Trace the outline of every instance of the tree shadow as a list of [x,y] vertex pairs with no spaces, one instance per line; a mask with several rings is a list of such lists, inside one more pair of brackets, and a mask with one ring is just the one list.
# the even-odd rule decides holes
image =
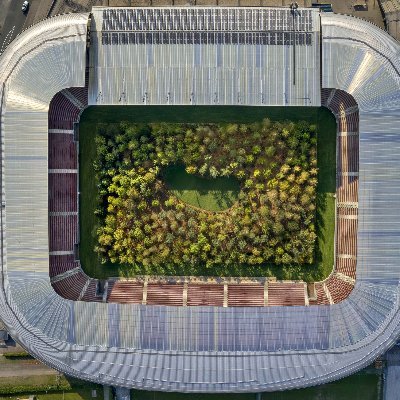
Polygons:
[[[316,198],[316,213],[315,224],[318,241],[323,241],[324,243],[326,239],[324,233],[325,223],[323,215],[326,210],[327,206],[327,198],[324,193],[317,193]],[[315,262],[322,262],[323,256],[318,242],[314,250],[314,258]]]
[[238,195],[238,193],[235,193],[231,190],[228,190],[224,191],[216,191],[211,194],[218,207],[222,209],[226,209],[231,207],[236,203]]

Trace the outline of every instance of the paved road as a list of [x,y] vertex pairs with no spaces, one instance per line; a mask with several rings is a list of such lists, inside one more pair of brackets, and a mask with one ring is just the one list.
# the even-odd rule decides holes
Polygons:
[[[9,44],[19,33],[33,24],[47,17],[48,12],[52,3],[52,0],[28,0],[30,4],[28,11],[24,14],[21,9],[23,0],[0,0],[0,55]],[[62,3],[64,0],[58,0]]]
[[4,51],[8,44],[15,38],[17,34],[21,32],[26,21],[27,15],[30,11],[30,9],[27,14],[22,13],[21,8],[23,0],[0,0],[0,24],[1,28],[0,33],[0,54]]

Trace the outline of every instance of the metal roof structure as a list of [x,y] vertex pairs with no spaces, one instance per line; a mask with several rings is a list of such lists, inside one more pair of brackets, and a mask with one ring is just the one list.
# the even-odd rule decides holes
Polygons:
[[[319,61],[320,57],[318,12],[313,9],[303,9],[293,14],[288,9],[260,8],[155,8],[135,9],[94,7],[91,28],[91,48],[89,92],[89,105],[157,104],[166,105],[320,105],[320,86]],[[115,73],[109,74],[111,68]]]
[[[52,288],[49,277],[47,183],[48,104],[56,93],[68,87],[85,86],[88,14],[69,14],[45,20],[22,33],[0,57],[1,173],[2,200],[1,217],[1,255],[0,316],[13,336],[36,357],[50,366],[75,377],[117,386],[150,390],[192,392],[252,392],[282,390],[319,384],[346,376],[366,366],[395,342],[400,333],[400,289],[399,284],[400,206],[400,77],[399,44],[379,28],[356,18],[332,14],[319,14],[311,9],[299,10],[297,31],[304,33],[304,42],[296,44],[296,57],[310,67],[296,70],[290,56],[294,44],[285,42],[291,14],[285,9],[178,8],[120,9],[94,8],[91,29],[89,104],[144,104],[169,104],[237,104],[237,91],[242,105],[320,105],[320,76],[322,88],[336,88],[350,93],[358,103],[360,115],[360,148],[358,262],[355,288],[346,300],[331,306],[265,307],[174,307],[71,301],[59,297]],[[250,81],[258,81],[265,74],[272,73],[262,95]],[[208,89],[196,85],[202,75],[210,77]],[[192,38],[179,39],[185,28],[192,33]],[[165,45],[163,31],[174,28]],[[304,96],[311,99],[308,103],[297,99]],[[232,37],[226,42],[225,35],[232,31]]]

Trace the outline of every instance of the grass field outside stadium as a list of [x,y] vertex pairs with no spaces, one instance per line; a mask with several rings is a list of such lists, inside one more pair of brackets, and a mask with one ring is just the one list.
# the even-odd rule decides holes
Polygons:
[[[118,123],[122,121],[137,123],[163,122],[186,123],[251,123],[268,118],[273,121],[306,121],[317,126],[317,162],[318,172],[316,229],[318,238],[316,262],[312,265],[297,266],[265,265],[256,266],[244,265],[229,266],[229,270],[222,265],[212,269],[188,268],[184,265],[173,268],[156,268],[149,272],[153,274],[166,275],[204,275],[227,276],[273,276],[279,279],[301,279],[307,281],[316,281],[325,278],[332,271],[335,221],[335,174],[336,124],[333,116],[326,108],[292,107],[240,107],[176,106],[172,107],[160,106],[127,106],[123,107],[111,106],[88,107],[81,117],[79,142],[80,158],[79,164],[80,174],[80,258],[83,269],[90,276],[103,279],[112,276],[132,276],[144,273],[140,266],[103,265],[98,260],[97,254],[93,251],[97,240],[95,236],[96,220],[94,213],[96,206],[96,184],[94,176],[93,162],[96,156],[94,141],[97,123]],[[231,191],[229,195],[235,196],[235,186],[229,187],[232,183],[225,182]]]

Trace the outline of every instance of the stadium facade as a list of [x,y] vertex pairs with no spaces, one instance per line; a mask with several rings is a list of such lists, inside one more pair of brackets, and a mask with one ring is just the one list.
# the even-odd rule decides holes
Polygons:
[[[283,390],[319,384],[346,376],[366,366],[395,343],[400,333],[400,264],[399,260],[400,234],[400,173],[400,79],[399,44],[380,29],[362,20],[342,15],[322,14],[310,9],[300,9],[293,15],[289,9],[259,8],[196,8],[94,9],[92,14],[71,14],[48,19],[30,28],[13,41],[0,58],[1,158],[2,207],[1,212],[2,267],[0,294],[0,316],[14,337],[37,358],[60,371],[79,378],[116,386],[149,390],[192,392],[253,392]],[[49,277],[48,198],[48,107],[54,95],[65,88],[84,87],[87,68],[89,72],[89,104],[136,104],[295,105],[319,106],[324,88],[346,91],[357,101],[359,114],[359,164],[357,269],[355,286],[347,298],[337,304],[294,307],[174,307],[87,302],[66,300],[54,292]]]

